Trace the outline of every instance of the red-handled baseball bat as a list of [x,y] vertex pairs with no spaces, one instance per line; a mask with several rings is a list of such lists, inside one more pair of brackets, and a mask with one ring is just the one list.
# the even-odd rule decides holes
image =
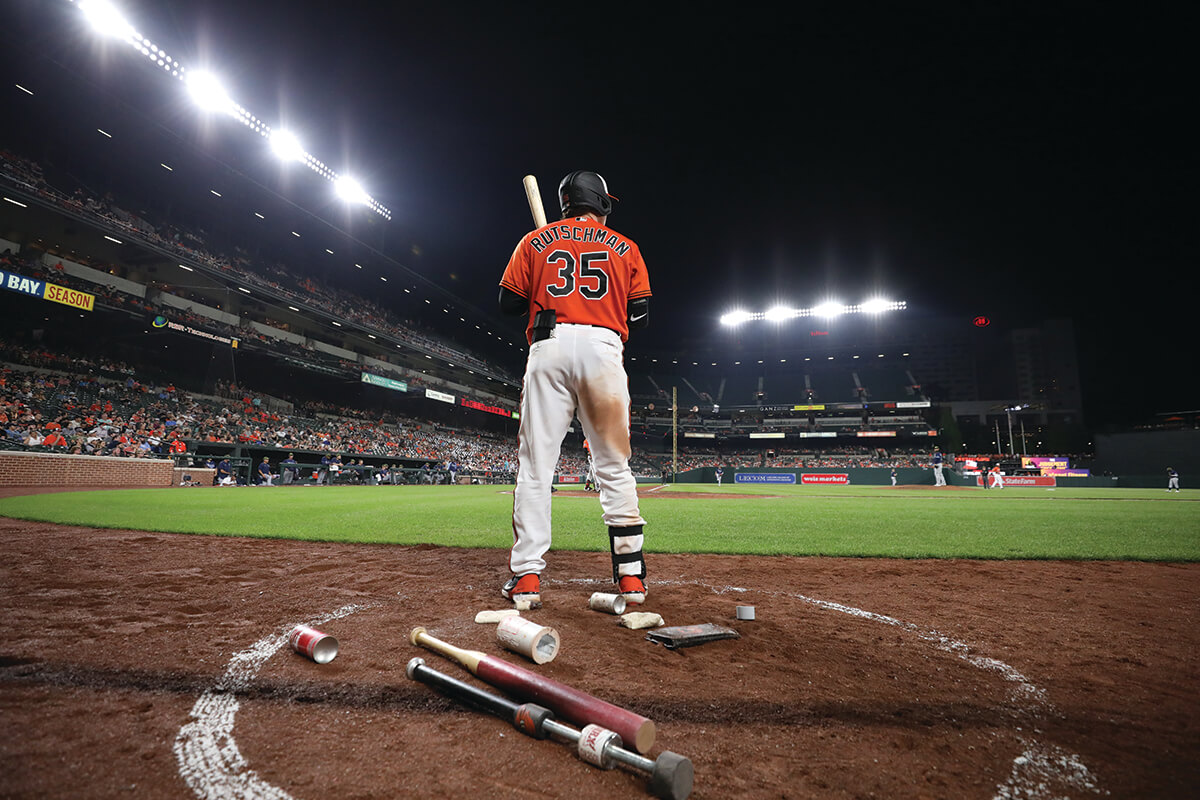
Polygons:
[[631,745],[640,753],[646,753],[652,748],[656,735],[655,725],[651,720],[562,683],[478,651],[462,649],[431,636],[424,627],[415,627],[410,634],[410,641],[459,663],[480,679],[497,688],[511,693],[521,698],[547,707],[563,718],[579,725],[595,724],[616,732],[626,744]]

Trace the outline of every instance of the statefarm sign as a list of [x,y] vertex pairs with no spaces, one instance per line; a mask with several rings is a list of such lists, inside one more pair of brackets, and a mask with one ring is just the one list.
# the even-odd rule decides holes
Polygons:
[[806,473],[801,475],[801,485],[848,485],[850,482],[848,473],[830,473],[812,474]]
[[[1056,487],[1056,478],[1051,476],[1013,475],[1002,475],[1002,483],[1004,487],[1044,487],[1051,488]],[[977,476],[977,485],[982,487],[986,475]]]

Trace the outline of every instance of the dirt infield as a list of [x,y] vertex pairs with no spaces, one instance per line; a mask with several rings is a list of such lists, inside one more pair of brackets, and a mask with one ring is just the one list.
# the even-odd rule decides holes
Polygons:
[[[585,606],[590,592],[608,587],[606,554],[551,552],[543,609],[527,614],[559,630],[563,646],[555,661],[533,669],[650,716],[659,726],[655,754],[670,749],[693,759],[696,798],[924,798],[1193,797],[1200,786],[1200,697],[1196,655],[1200,650],[1200,565],[1090,562],[1008,562],[650,555],[650,609],[674,624],[714,621],[736,627],[742,638],[671,652]],[[527,739],[497,719],[463,709],[404,677],[405,664],[415,654],[446,673],[477,682],[458,666],[406,642],[415,624],[453,643],[521,662],[495,644],[494,627],[474,624],[476,611],[504,606],[496,591],[505,576],[505,554],[492,550],[320,544],[61,527],[0,518],[4,557],[0,569],[0,716],[5,732],[0,749],[2,797],[150,797],[443,798],[463,791],[474,797],[606,800],[647,796],[645,780],[631,770],[600,771],[577,760],[565,744]],[[319,666],[288,650],[281,635],[295,623],[316,621],[342,642],[336,661]],[[736,621],[734,606],[755,605],[756,621]]]

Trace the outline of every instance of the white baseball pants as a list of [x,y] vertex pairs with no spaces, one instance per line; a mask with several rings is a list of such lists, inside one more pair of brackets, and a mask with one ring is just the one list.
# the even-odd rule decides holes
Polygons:
[[[604,523],[612,529],[644,525],[638,506],[636,483],[628,462],[630,457],[628,379],[623,366],[623,343],[616,332],[596,326],[558,324],[549,338],[531,345],[522,392],[517,475],[513,516],[514,543],[510,557],[510,570],[517,575],[545,570],[544,556],[551,544],[551,486],[562,443],[573,417],[577,412],[590,446]],[[644,537],[640,533],[612,539],[613,551],[619,555],[641,552]],[[639,563],[621,564],[622,574],[638,574],[643,568]]]

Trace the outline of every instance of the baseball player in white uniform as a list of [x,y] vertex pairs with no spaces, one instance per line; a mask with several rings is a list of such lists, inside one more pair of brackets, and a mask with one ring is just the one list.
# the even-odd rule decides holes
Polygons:
[[630,329],[647,325],[650,290],[646,268],[637,244],[605,226],[614,201],[603,178],[594,172],[576,171],[563,178],[558,189],[562,218],[525,235],[514,250],[500,284],[500,305],[505,314],[530,316],[526,331],[530,346],[521,401],[517,476],[512,521],[514,540],[508,565],[513,576],[503,585],[502,594],[517,603],[541,606],[540,577],[546,566],[544,557],[551,544],[551,484],[562,441],[576,412],[589,444],[604,521],[609,533],[613,580],[629,605],[644,603],[646,595],[643,530],[634,477],[630,468],[630,398],[622,351]]
[[935,447],[932,464],[935,478],[935,486],[941,487],[947,485],[943,472],[944,466],[944,458],[939,448]]

